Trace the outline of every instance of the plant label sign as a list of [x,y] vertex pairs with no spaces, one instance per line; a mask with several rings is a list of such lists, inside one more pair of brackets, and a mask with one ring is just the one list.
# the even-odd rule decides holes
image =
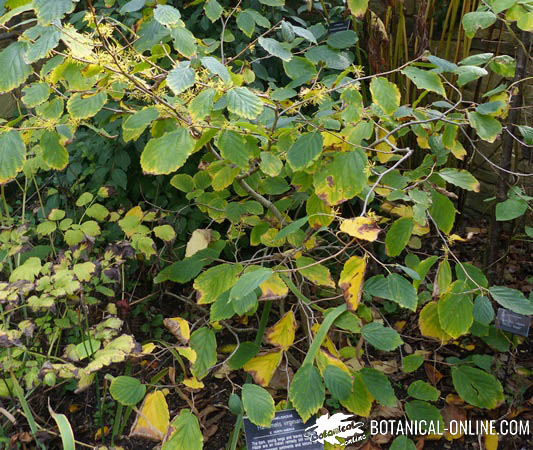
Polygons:
[[345,31],[350,29],[351,21],[350,20],[346,21],[334,22],[329,25],[328,30],[329,34],[335,33],[336,32]]
[[527,337],[529,333],[530,323],[530,317],[516,313],[512,311],[499,307],[496,320],[496,327],[504,331],[506,331],[516,335]]
[[317,418],[312,417],[304,424],[302,420],[295,410],[286,410],[277,412],[271,424],[270,428],[256,426],[245,416],[243,420],[247,446],[247,450],[324,450],[324,444],[317,442],[312,442],[306,434],[306,428],[313,426]]

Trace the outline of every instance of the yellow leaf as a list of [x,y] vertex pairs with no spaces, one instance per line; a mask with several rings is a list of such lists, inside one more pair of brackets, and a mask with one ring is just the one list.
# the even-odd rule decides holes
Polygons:
[[286,350],[293,344],[295,337],[295,333],[297,326],[293,311],[290,310],[275,324],[266,331],[266,339],[270,344],[281,347],[282,350]]
[[[378,159],[381,163],[385,163],[389,161],[394,155],[392,152],[392,147],[385,141],[380,143],[375,147],[377,151],[376,155]],[[378,136],[379,139],[383,138],[388,132],[382,129],[379,129]],[[391,144],[396,145],[396,140],[392,135],[386,138]]]
[[339,286],[343,292],[349,311],[356,311],[360,301],[362,290],[363,279],[366,267],[366,255],[363,257],[353,256],[346,262],[340,275]]
[[427,137],[419,136],[417,138],[417,143],[419,147],[425,149],[429,149],[430,147],[429,142]]
[[348,234],[353,237],[360,239],[366,240],[372,242],[376,240],[380,231],[381,231],[373,219],[365,217],[356,217],[358,218],[344,220],[341,224],[340,230]]
[[264,353],[253,358],[244,365],[243,368],[246,372],[250,373],[256,383],[264,387],[268,386],[281,360],[283,351],[276,351],[278,352]]
[[509,109],[510,109],[509,100],[509,94],[506,92],[501,92],[501,93],[491,96],[489,99],[490,102],[500,101],[504,103],[505,104],[494,113],[490,114],[491,115],[495,117],[499,117],[503,119],[507,117]]
[[187,244],[186,248],[185,257],[189,257],[201,250],[206,249],[211,241],[211,230],[207,229],[196,229],[192,234]]
[[[102,438],[102,428],[98,428],[98,429],[95,434],[94,439],[96,441],[101,440]],[[109,433],[109,429],[107,425],[103,427],[104,435],[106,435]]]
[[421,311],[419,317],[419,327],[422,335],[428,337],[437,339],[443,342],[449,341],[452,338],[441,328],[438,315],[438,307],[437,302],[433,301],[428,303],[427,303]]
[[195,351],[192,348],[188,347],[177,347],[176,349],[180,355],[184,357],[188,360],[193,364],[196,362],[197,355]]
[[288,288],[278,274],[274,273],[273,275],[259,286],[261,290],[261,295],[259,300],[267,300],[280,299],[285,297],[288,293]]
[[131,208],[126,214],[125,216],[132,216],[132,215],[138,218],[140,222],[141,221],[142,221],[143,216],[143,212],[139,205],[135,207]]
[[169,426],[169,418],[170,420],[168,405],[162,391],[155,391],[146,395],[139,414],[137,416],[130,433],[130,437],[141,437],[156,441],[161,441],[165,435]]
[[322,373],[325,368],[329,365],[333,365],[339,368],[344,371],[351,376],[351,373],[348,367],[338,358],[332,355],[325,349],[320,349],[320,351],[316,358],[318,367],[321,373]]
[[490,424],[485,421],[486,428],[489,430],[489,433],[485,434],[484,435],[485,450],[497,450],[499,437],[497,433],[490,433],[491,429],[490,428]]
[[299,273],[313,283],[318,285],[330,287],[335,288],[335,284],[327,267],[308,257],[300,257],[296,259],[296,266],[298,269]]
[[196,377],[191,377],[193,378],[187,378],[183,380],[183,384],[188,387],[192,389],[199,389],[204,388],[204,384],[203,382],[196,379]]
[[[340,354],[336,348],[332,341],[328,335],[327,334],[321,346],[327,350],[330,354],[337,358],[340,358]],[[313,335],[316,335],[320,327],[320,324],[316,323],[312,326],[312,329]]]
[[190,337],[190,332],[189,323],[185,319],[178,317],[170,318],[164,319],[163,324],[181,343],[185,344],[189,341]]
[[382,202],[381,209],[393,215],[404,217],[413,217],[413,212],[411,207],[406,205],[398,205],[393,203],[387,202]]
[[157,346],[153,343],[147,343],[142,346],[142,350],[141,353],[146,354],[151,354],[154,350],[156,347]]

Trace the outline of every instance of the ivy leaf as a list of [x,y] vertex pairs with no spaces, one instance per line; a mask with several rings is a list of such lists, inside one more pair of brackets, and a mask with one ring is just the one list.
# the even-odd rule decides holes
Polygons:
[[470,191],[479,192],[480,188],[480,184],[478,180],[471,175],[469,171],[450,168],[446,168],[439,171],[439,175],[446,181],[462,188]]
[[292,145],[287,153],[287,161],[293,170],[296,171],[305,169],[311,166],[314,161],[320,156],[323,146],[323,140],[320,132],[303,133]]
[[401,73],[405,75],[420,89],[429,91],[434,92],[446,98],[446,93],[444,87],[440,78],[435,72],[419,69],[415,67],[410,66],[402,70]]
[[386,114],[390,115],[398,109],[400,105],[401,95],[399,89],[395,84],[390,82],[385,77],[377,77],[372,79],[370,86],[373,102],[377,104]]
[[274,346],[279,346],[283,350],[288,350],[294,341],[297,324],[292,310],[290,310],[275,324],[266,331],[266,341]]
[[392,351],[404,343],[403,341],[398,333],[393,328],[385,327],[380,323],[376,322],[374,322],[364,325],[361,329],[361,334],[367,342],[379,350],[386,351]]
[[19,132],[12,130],[0,134],[0,184],[3,184],[16,177],[17,173],[22,170],[26,157],[26,147],[19,133]]
[[399,256],[409,241],[414,227],[414,221],[412,217],[402,217],[394,222],[388,231],[385,239],[387,256]]
[[177,95],[193,86],[195,83],[195,72],[190,66],[190,62],[181,62],[177,67],[173,69],[168,73],[167,80],[167,84],[176,96]]
[[19,86],[25,81],[32,72],[32,67],[24,61],[24,53],[26,50],[26,45],[22,42],[14,42],[0,52],[0,67],[4,67],[2,75],[0,78],[0,93],[6,93]]
[[472,127],[476,130],[479,137],[484,140],[491,143],[494,142],[502,130],[502,125],[498,120],[491,116],[487,115],[483,115],[477,112],[468,112],[467,115],[470,123]]
[[527,299],[521,291],[514,289],[501,286],[494,286],[488,289],[491,295],[501,306],[519,314],[528,315],[533,315],[533,302]]
[[242,401],[244,409],[251,422],[258,426],[269,427],[275,415],[275,406],[274,401],[270,393],[263,388],[253,384],[247,383],[242,386]]
[[174,6],[158,4],[153,12],[154,17],[160,24],[169,26],[177,24],[181,18],[180,11],[173,7]]
[[90,118],[97,114],[105,104],[107,100],[107,96],[105,92],[99,92],[101,93],[87,95],[80,93],[76,93],[69,98],[67,102],[67,109],[73,119],[77,119],[77,120]]
[[43,151],[43,159],[51,168],[58,170],[62,170],[67,166],[69,159],[68,151],[66,149],[60,142],[60,138],[58,134],[54,132],[46,130],[42,135],[40,141],[40,145]]
[[159,138],[153,138],[148,141],[141,155],[140,162],[144,173],[158,175],[172,173],[181,167],[185,162],[194,149],[194,142],[187,129],[180,127],[176,130],[165,134]]
[[172,424],[175,428],[175,432],[171,436],[169,440],[162,445],[162,450],[172,450],[176,449],[191,450],[202,450],[203,446],[203,437],[198,420],[195,415],[188,409],[186,408],[181,410],[179,416],[173,420]]
[[263,104],[259,97],[252,93],[249,89],[242,87],[236,87],[228,91],[227,95],[228,101],[228,105],[227,107],[229,111],[247,119],[254,119],[263,111]]
[[493,409],[504,401],[503,388],[499,381],[493,376],[482,370],[464,365],[452,367],[452,378],[454,387],[461,398],[470,404],[480,408]]
[[192,373],[196,378],[200,379],[206,376],[210,368],[216,364],[217,360],[217,354],[216,349],[217,345],[215,335],[213,331],[207,327],[203,327],[198,329],[191,334],[190,342],[190,346],[196,353],[197,357],[191,369]]
[[305,422],[320,409],[325,399],[325,389],[319,372],[317,368],[311,364],[304,364],[296,372],[290,385],[289,394],[289,398],[301,418]]
[[[75,6],[72,0],[34,0],[33,5],[37,17],[41,25],[48,25],[57,20],[63,18],[67,14],[73,11]],[[77,2],[80,0],[74,0]]]
[[357,310],[361,297],[363,280],[366,267],[366,258],[362,257],[354,256],[347,260],[340,275],[339,286],[343,292],[343,294],[347,304],[348,310],[355,311]]

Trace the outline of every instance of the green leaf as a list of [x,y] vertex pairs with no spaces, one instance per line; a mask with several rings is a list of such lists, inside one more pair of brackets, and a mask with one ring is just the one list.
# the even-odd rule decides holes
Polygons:
[[331,287],[335,287],[335,284],[331,276],[329,269],[325,266],[317,263],[313,258],[303,257],[296,258],[296,266],[300,274],[302,275],[314,284],[318,285]]
[[102,108],[107,100],[107,96],[105,92],[99,92],[101,93],[87,95],[80,93],[76,93],[70,97],[67,103],[67,109],[72,119],[85,119],[95,116]]
[[305,216],[291,223],[285,227],[281,230],[275,235],[274,240],[278,240],[283,239],[290,235],[298,230],[307,223],[308,218],[309,217]]
[[441,297],[438,302],[438,309],[439,321],[442,328],[446,333],[455,338],[467,333],[473,322],[473,308],[472,295],[468,292],[469,288],[464,282],[459,280],[452,284],[448,292]]
[[190,343],[190,347],[196,352],[197,358],[191,369],[194,376],[200,379],[206,376],[210,368],[216,364],[217,360],[217,355],[216,348],[217,344],[214,332],[210,329],[206,327],[199,328],[191,334]]
[[327,44],[331,47],[337,49],[341,49],[351,47],[355,45],[358,40],[358,36],[354,31],[350,30],[344,30],[330,34],[327,40]]
[[154,107],[146,107],[129,116],[122,122],[123,134],[123,138],[125,142],[132,140],[136,140],[153,121],[159,117],[159,111]]
[[314,161],[320,156],[323,146],[323,140],[320,132],[309,132],[301,135],[293,144],[287,152],[287,161],[293,170],[296,171],[305,169],[311,166]]
[[256,25],[254,17],[249,11],[243,10],[238,14],[237,19],[237,25],[239,28],[246,36],[251,37],[255,29],[255,25]]
[[130,0],[122,6],[119,10],[120,14],[124,14],[137,11],[143,8],[145,4],[146,0]]
[[416,311],[418,301],[415,288],[409,281],[400,275],[392,273],[386,278],[382,275],[373,276],[364,283],[364,292],[373,296],[386,299],[394,302],[403,307]]
[[203,437],[198,420],[194,414],[193,415],[189,409],[185,408],[180,411],[179,416],[173,420],[172,425],[175,429],[169,441],[165,442],[162,447],[162,450],[174,450],[178,449],[183,450],[202,450],[203,446]]
[[194,282],[193,287],[198,291],[197,302],[200,304],[206,304],[213,303],[219,296],[233,287],[237,280],[239,274],[243,268],[241,264],[221,264],[210,268],[197,277]]
[[414,225],[414,221],[412,217],[402,217],[394,222],[388,231],[385,239],[387,255],[392,257],[400,254],[406,246],[411,236]]
[[60,142],[60,138],[58,134],[54,132],[46,130],[42,135],[40,141],[40,145],[43,151],[42,155],[45,162],[52,168],[58,170],[62,170],[67,166],[69,159],[68,151]]
[[406,436],[399,436],[394,439],[394,440],[391,445],[389,450],[416,450],[416,447],[413,441]]
[[476,297],[474,304],[473,312],[474,320],[480,323],[485,325],[489,325],[492,321],[495,315],[494,310],[490,301],[487,297],[481,295]]
[[514,289],[501,286],[492,286],[489,291],[494,300],[504,307],[516,313],[526,315],[533,315],[533,302],[525,297],[521,291]]
[[353,16],[357,18],[362,18],[367,10],[369,1],[367,0],[348,0],[348,7],[350,10]]
[[402,362],[402,371],[405,373],[409,373],[413,372],[419,368],[422,364],[424,362],[424,358],[423,355],[417,354],[414,354],[403,357]]
[[446,168],[439,171],[439,175],[446,181],[462,188],[470,191],[479,192],[480,188],[480,184],[478,180],[471,175],[469,171],[450,168]]
[[285,2],[285,0],[259,0],[259,2],[263,4],[268,6],[275,7],[284,6]]
[[42,103],[47,100],[50,94],[50,90],[49,85],[43,82],[28,84],[22,91],[23,95],[22,100],[28,108],[32,108]]
[[154,227],[153,231],[156,237],[163,240],[167,242],[169,242],[175,238],[176,234],[173,227],[171,225],[165,224],[166,225],[162,225]]
[[40,24],[43,25],[48,25],[57,20],[57,19],[61,19],[67,14],[73,11],[75,6],[72,0],[33,0],[33,6]]
[[[74,434],[70,422],[64,414],[59,414],[53,411],[49,403],[48,405],[49,413],[57,424],[60,434],[62,442],[62,446],[63,450],[75,450],[75,443]],[[25,409],[23,406],[25,413],[30,411],[27,403]],[[19,386],[17,386],[17,395],[21,390]]]
[[512,57],[508,55],[500,55],[495,57],[490,61],[489,66],[492,71],[499,75],[503,77],[510,78],[514,78],[515,74],[516,66],[516,60]]
[[176,27],[172,28],[171,33],[173,40],[175,49],[182,55],[187,58],[192,57],[196,52],[196,39],[194,35],[186,28],[181,26]]
[[301,366],[296,372],[290,385],[289,394],[289,398],[298,413],[305,423],[306,421],[322,407],[325,397],[325,389],[318,369],[311,364],[308,363]]
[[366,387],[359,372],[354,375],[354,380],[351,393],[346,400],[340,400],[341,404],[349,411],[357,415],[365,417],[369,416],[372,405],[374,399]]
[[19,132],[12,130],[0,134],[0,184],[3,184],[15,178],[18,172],[22,171],[26,157],[26,147],[19,133]]
[[167,80],[167,84],[176,96],[177,95],[193,86],[195,83],[195,72],[190,66],[189,62],[181,62],[177,67],[173,69],[168,73]]
[[298,26],[292,25],[292,29],[296,35],[301,37],[305,39],[314,44],[317,44],[317,41],[315,37],[312,32],[307,29]]
[[204,10],[206,15],[211,22],[214,22],[219,19],[223,11],[223,9],[219,2],[216,0],[208,0],[204,5]]
[[488,72],[486,69],[472,65],[463,66],[456,68],[455,72],[458,76],[457,83],[460,88],[467,84],[479,78],[488,74]]
[[227,107],[229,111],[247,119],[254,119],[263,111],[263,104],[259,97],[252,93],[249,89],[242,87],[236,87],[228,91],[227,95],[228,101],[228,105]]
[[488,281],[482,271],[475,266],[471,264],[467,263],[462,263],[462,267],[458,264],[455,265],[455,269],[456,275],[458,280],[463,280],[467,285],[469,289],[479,289],[478,285],[487,289],[488,285]]
[[454,224],[456,211],[454,206],[450,199],[444,195],[439,193],[436,191],[431,191],[432,205],[428,211],[440,230],[447,234],[449,234],[452,229]]
[[420,380],[416,380],[409,385],[408,391],[408,395],[415,398],[420,400],[433,401],[433,402],[437,401],[440,395],[440,391],[432,386],[428,383],[424,381]]
[[[139,52],[143,52],[149,50],[154,46],[161,43],[163,39],[169,35],[169,31],[167,27],[163,26],[154,19],[143,21],[137,33],[140,38],[134,42],[134,49]],[[178,28],[174,28],[173,31],[177,29]]]
[[211,111],[213,107],[213,103],[216,92],[214,89],[210,88],[205,90],[204,90],[189,103],[188,108],[190,114],[193,120],[201,120],[205,118]]
[[419,422],[421,430],[427,434],[430,430],[444,430],[444,422],[439,409],[425,401],[416,400],[405,403],[405,411],[409,420]]
[[38,36],[32,36],[33,42],[28,43],[26,52],[24,56],[24,59],[27,64],[31,64],[36,62],[41,59],[46,57],[48,53],[58,45],[61,37],[61,31],[52,25],[47,27],[37,26],[30,29],[32,31],[38,32]]
[[144,173],[158,175],[172,173],[181,167],[185,162],[194,149],[194,141],[186,128],[178,127],[177,130],[165,134],[159,138],[153,138],[148,141],[141,155],[140,162]]
[[242,169],[248,169],[250,156],[252,156],[249,151],[246,141],[242,135],[232,130],[223,130],[220,134],[216,143],[221,153],[221,156]]
[[334,157],[332,161],[323,166],[321,170],[315,173],[314,180],[315,194],[330,206],[334,206],[349,200],[361,192],[366,183],[367,177],[366,172],[367,158],[365,154],[358,150],[353,151],[337,153]]
[[500,403],[504,401],[503,388],[499,381],[493,376],[482,370],[464,365],[452,367],[452,378],[454,387],[461,398],[468,403],[480,408],[493,409],[497,407]]
[[494,142],[502,130],[502,126],[500,122],[492,116],[479,114],[478,112],[467,112],[468,119],[472,127],[476,130],[479,137],[484,140],[491,143]]
[[283,164],[279,157],[270,152],[261,152],[260,156],[261,158],[260,167],[262,172],[272,177],[275,177],[279,175],[283,167]]
[[501,12],[510,8],[516,4],[518,0],[493,0],[491,6],[491,7],[495,14],[499,14]]
[[533,127],[525,126],[517,126],[520,131],[522,135],[524,142],[528,145],[533,146]]
[[241,342],[238,348],[234,354],[230,357],[228,361],[228,365],[232,370],[236,370],[240,369],[250,360],[257,355],[259,349],[257,345],[253,342],[245,341],[246,342]]
[[520,217],[527,211],[528,205],[526,201],[522,199],[515,198],[511,198],[497,204],[495,212],[497,221],[505,221],[512,220],[516,218]]
[[465,33],[468,38],[473,38],[479,29],[484,29],[488,28],[496,22],[497,16],[493,13],[489,11],[476,11],[465,14],[462,19],[462,23]]
[[376,322],[374,322],[364,325],[361,329],[361,334],[367,342],[379,350],[386,351],[392,351],[404,343],[403,341],[398,333],[393,328],[385,327],[380,323]]
[[364,368],[359,372],[361,375],[364,383],[367,389],[378,402],[384,406],[395,407],[397,406],[398,402],[391,384],[389,380],[385,374],[373,368]]
[[128,376],[118,376],[113,379],[109,389],[110,393],[114,400],[125,406],[134,406],[142,400],[146,392],[146,385],[142,384],[139,379]]
[[333,397],[339,400],[347,400],[352,390],[353,380],[351,376],[345,371],[334,365],[327,365],[323,372],[323,376],[325,384],[328,390]]
[[378,78],[373,78],[370,84],[370,89],[372,96],[373,102],[377,104],[386,114],[390,115],[398,109],[400,105],[401,95],[399,89],[395,84],[390,82],[385,77],[376,77]]
[[24,53],[26,50],[26,45],[22,42],[14,42],[0,52],[0,67],[3,67],[4,72],[0,78],[0,94],[8,92],[22,84],[32,72],[32,67],[24,61]]
[[436,93],[446,98],[446,93],[444,87],[440,78],[435,72],[419,69],[415,67],[410,66],[402,70],[402,74],[406,75],[419,89],[431,91]]
[[154,17],[160,24],[165,25],[173,25],[177,24],[180,20],[181,16],[180,12],[172,6],[168,5],[164,5],[158,4],[153,12]]
[[226,83],[230,83],[232,79],[227,67],[223,64],[216,58],[208,56],[201,58],[202,65],[208,69],[211,73],[217,75]]
[[271,277],[273,273],[272,269],[266,268],[259,268],[259,269],[247,272],[241,276],[231,289],[229,298],[229,302],[233,302],[244,297],[249,295],[259,287],[259,285]]
[[316,68],[312,61],[306,58],[298,56],[294,56],[289,62],[283,62],[284,69],[287,76],[293,80],[304,80],[303,82],[309,81],[311,79],[316,76],[317,72]]
[[266,427],[270,427],[270,426],[275,414],[275,406],[273,398],[268,391],[260,386],[253,384],[247,383],[242,386],[242,402],[246,413],[251,422],[258,426]]
[[531,32],[533,32],[533,11],[528,11],[528,12],[521,15],[518,20],[517,23],[518,28],[524,31]]

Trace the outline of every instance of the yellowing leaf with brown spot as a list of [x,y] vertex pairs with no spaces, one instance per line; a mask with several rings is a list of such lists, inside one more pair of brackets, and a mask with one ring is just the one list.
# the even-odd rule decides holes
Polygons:
[[204,384],[203,382],[196,379],[196,377],[190,377],[192,378],[187,378],[183,380],[183,384],[188,387],[192,389],[200,389],[204,388]]
[[141,222],[144,214],[140,206],[135,206],[128,211],[125,216],[132,216],[132,215],[138,218]]
[[178,317],[170,318],[164,319],[163,324],[181,343],[185,344],[189,341],[190,337],[190,330],[189,323],[185,319]]
[[362,287],[366,265],[366,254],[364,257],[353,256],[346,262],[340,275],[339,286],[343,292],[347,305],[348,309],[352,311],[356,311],[360,301],[362,291]]
[[333,365],[339,368],[344,371],[351,376],[351,373],[348,367],[338,358],[332,355],[325,349],[320,349],[316,359],[318,367],[321,373],[322,373],[325,368],[329,365]]
[[130,432],[130,437],[140,437],[156,441],[160,441],[164,438],[169,426],[169,411],[165,396],[162,391],[155,391],[146,395],[145,399],[140,410],[140,414],[138,414]]
[[[340,354],[337,349],[328,335],[327,334],[324,340],[320,346],[324,348],[332,355],[337,358],[340,358]],[[312,326],[313,337],[314,336],[315,336],[320,328],[320,324],[316,323]]]
[[274,273],[271,277],[264,282],[260,284],[261,294],[259,300],[267,300],[280,299],[285,297],[288,293],[288,288],[278,274]]
[[293,344],[295,337],[295,333],[297,326],[293,311],[291,310],[284,315],[279,321],[267,330],[266,335],[266,339],[270,344],[281,347],[282,350],[286,350]]
[[441,327],[438,315],[438,307],[437,302],[433,301],[428,303],[427,303],[421,311],[419,317],[419,327],[422,335],[426,337],[434,338],[444,342],[448,341],[452,339]]
[[193,364],[196,362],[197,356],[196,351],[189,347],[177,347],[176,351],[177,350],[178,354],[184,357],[188,360]]
[[186,248],[185,257],[189,257],[201,250],[206,249],[211,241],[211,230],[207,229],[197,229],[192,233],[191,237],[188,242]]
[[244,365],[243,368],[246,372],[250,373],[256,383],[264,387],[268,386],[281,360],[283,352],[281,351],[261,354],[253,358]]
[[[444,421],[446,431],[444,432],[444,436],[448,441],[460,439],[464,434],[463,430],[466,423],[467,417],[465,409],[461,407],[455,405],[451,405],[447,404],[441,411],[442,416]],[[449,426],[452,421],[454,422],[455,426]],[[455,433],[451,433],[451,431],[455,431]]]
[[348,234],[353,237],[360,239],[366,240],[372,242],[376,240],[381,229],[377,225],[373,219],[365,217],[356,217],[358,218],[344,220],[341,224],[340,230]]

